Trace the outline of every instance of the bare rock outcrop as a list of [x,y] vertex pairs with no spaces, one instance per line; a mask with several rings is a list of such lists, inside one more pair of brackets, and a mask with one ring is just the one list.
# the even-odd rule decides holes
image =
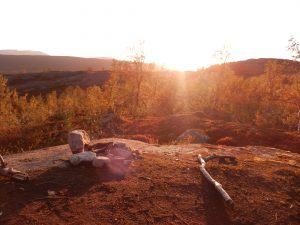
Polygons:
[[[113,142],[123,143],[127,146],[131,148],[133,152],[148,153],[161,155],[180,155],[185,154],[197,156],[199,154],[205,155],[212,154],[219,154],[234,155],[248,159],[259,161],[264,161],[277,162],[281,164],[285,164],[295,166],[300,164],[300,155],[292,152],[269,147],[257,146],[236,147],[228,146],[219,146],[208,144],[193,144],[171,145],[164,145],[148,144],[143,142],[132,140],[113,138],[106,139],[92,140],[90,145],[94,145],[102,143]],[[49,168],[52,167],[58,167],[70,158],[72,154],[67,144],[58,146],[20,153],[9,155],[5,157],[6,162],[12,167],[17,168],[23,171],[30,171]]]

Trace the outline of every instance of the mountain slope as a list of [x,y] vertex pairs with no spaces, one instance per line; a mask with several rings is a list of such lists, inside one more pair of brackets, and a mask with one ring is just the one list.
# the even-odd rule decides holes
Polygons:
[[10,49],[6,49],[4,50],[0,50],[0,55],[48,55],[40,51],[24,50],[18,50]]
[[53,56],[23,55],[0,55],[0,73],[8,74],[24,72],[31,72],[54,71],[70,71],[89,70],[87,69],[94,70],[105,70],[109,69],[112,61],[111,59],[82,58],[78,57],[62,56]]
[[46,94],[55,91],[58,93],[60,93],[69,86],[77,86],[83,88],[85,88],[96,85],[102,85],[105,81],[109,79],[110,73],[107,69],[103,71],[52,71],[37,73],[32,73],[9,75],[5,75],[5,77],[8,81],[8,86],[12,89],[16,89],[20,95],[24,95],[25,93],[33,95]]
[[[268,63],[277,63],[281,65],[283,65],[284,70],[283,72],[287,74],[290,74],[300,72],[300,62],[284,59],[262,58],[258,58],[260,59],[250,59],[241,61],[231,62],[227,64],[231,70],[233,70],[236,75],[247,77],[253,76],[257,76],[263,74],[265,71]],[[207,68],[208,71],[215,70],[219,69],[223,65],[214,65]]]

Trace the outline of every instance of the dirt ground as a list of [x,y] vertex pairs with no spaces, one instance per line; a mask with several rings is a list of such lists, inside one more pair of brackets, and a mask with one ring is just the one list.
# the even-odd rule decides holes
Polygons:
[[[253,149],[239,148],[222,148],[211,145],[201,146],[203,155],[222,152],[237,156],[237,164],[222,163],[217,160],[209,161],[206,167],[213,177],[222,184],[234,201],[234,208],[229,208],[224,205],[222,200],[211,185],[204,180],[200,173],[197,158],[199,151],[198,145],[178,146],[160,146],[156,147],[138,142],[136,148],[145,150],[142,154],[143,159],[134,161],[129,168],[117,165],[102,169],[97,169],[87,166],[61,168],[57,167],[36,169],[28,171],[31,176],[30,181],[22,183],[0,178],[0,224],[125,224],[169,224],[246,225],[295,225],[300,224],[300,176],[299,158],[296,154],[257,149],[260,155],[252,154]],[[48,190],[55,191],[55,195],[48,197]],[[25,163],[27,158],[23,158],[19,163]],[[49,153],[55,150],[48,149]]]

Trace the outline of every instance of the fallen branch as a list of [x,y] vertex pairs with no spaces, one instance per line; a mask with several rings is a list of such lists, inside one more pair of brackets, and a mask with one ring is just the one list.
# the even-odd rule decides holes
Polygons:
[[235,161],[235,157],[233,156],[221,156],[215,155],[209,156],[203,159],[200,153],[198,156],[198,159],[200,163],[200,170],[203,175],[206,179],[208,181],[212,184],[213,184],[216,189],[221,195],[225,202],[227,204],[232,206],[233,205],[233,201],[226,191],[222,188],[222,185],[212,178],[205,168],[206,162],[212,159],[218,158],[223,159],[224,159],[228,158],[232,160],[234,159]]
[[2,168],[6,167],[7,164],[5,162],[2,156],[0,154],[0,168]]
[[29,179],[29,177],[27,173],[24,173],[20,171],[16,170],[12,168],[7,167],[7,165],[4,160],[2,156],[0,154],[0,175],[4,176],[20,181],[25,181]]
[[235,161],[236,159],[236,157],[235,156],[217,155],[214,154],[203,158],[205,162],[209,162],[207,161],[217,158],[222,160],[223,159],[230,159],[230,161]]

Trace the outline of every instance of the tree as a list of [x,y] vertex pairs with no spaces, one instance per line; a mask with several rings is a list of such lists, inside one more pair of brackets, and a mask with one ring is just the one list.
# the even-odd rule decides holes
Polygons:
[[223,48],[219,49],[216,51],[215,52],[213,56],[217,61],[224,65],[226,64],[228,60],[231,56],[230,50],[228,46],[223,46]]
[[0,74],[0,131],[6,129],[14,127],[18,122],[15,112],[13,103],[19,100],[17,100],[18,96],[17,96],[15,91],[10,91],[7,86],[7,79],[5,79],[3,75]]
[[228,79],[234,74],[230,67],[229,67],[227,62],[231,55],[230,51],[228,46],[224,46],[224,47],[218,50],[214,53],[214,57],[221,65],[217,67],[217,73],[215,77],[215,87],[213,97],[213,107],[219,108],[222,95],[222,94],[227,87],[226,86],[228,83]]
[[104,87],[104,91],[106,95],[107,103],[107,107],[109,111],[114,111],[116,110],[115,107],[116,96],[118,87],[118,85],[120,78],[120,72],[121,62],[114,59],[112,62],[111,68],[111,72],[110,79],[106,82]]
[[150,76],[147,77],[146,75],[151,66],[148,67],[145,63],[145,56],[143,48],[143,44],[142,42],[136,47],[132,47],[130,50],[131,55],[129,61],[122,61],[114,60],[112,64],[111,71],[112,69],[110,79],[106,82],[104,90],[106,95],[108,108],[114,112],[118,112],[124,114],[128,114],[135,115],[139,114],[142,106],[142,92],[144,91],[145,87],[144,83],[148,80]]
[[288,44],[289,42],[287,49],[288,47],[288,49],[291,53],[292,54],[292,58],[296,61],[296,60],[300,59],[300,52],[299,45],[293,36],[288,40]]
[[135,82],[134,89],[134,93],[133,110],[133,114],[137,114],[137,110],[140,105],[141,86],[145,79],[145,73],[144,69],[145,59],[145,54],[143,48],[144,42],[140,42],[138,47],[134,47],[131,49],[132,53],[131,59],[133,67],[132,75]]

